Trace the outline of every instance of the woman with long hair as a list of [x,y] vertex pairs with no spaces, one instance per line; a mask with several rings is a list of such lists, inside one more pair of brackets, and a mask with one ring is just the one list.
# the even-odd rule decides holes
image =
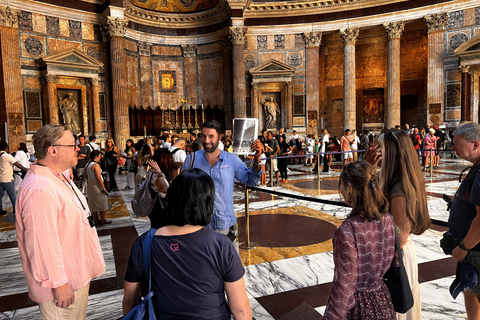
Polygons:
[[115,179],[115,174],[118,164],[119,149],[116,147],[114,143],[113,138],[108,138],[106,142],[105,155],[106,161],[107,159],[107,171],[109,176],[110,186],[110,190],[108,191],[117,191],[119,190]]
[[134,174],[130,171],[131,165],[132,167],[135,151],[134,142],[131,138],[126,141],[126,147],[124,151],[126,160],[127,160],[126,164],[127,178],[127,186],[123,190],[127,190],[131,189],[131,185],[135,186]]
[[380,184],[390,204],[390,211],[400,231],[400,244],[404,254],[404,263],[414,299],[414,306],[405,314],[398,314],[397,319],[421,319],[421,301],[418,278],[418,266],[415,247],[410,234],[421,235],[430,227],[430,220],[428,210],[424,178],[421,168],[418,161],[418,156],[408,135],[403,130],[389,130],[378,137],[379,146],[369,151],[367,159],[373,164],[381,163]]
[[102,175],[101,168],[99,164],[101,157],[101,151],[93,150],[89,155],[90,160],[85,167],[85,172],[87,184],[87,195],[88,205],[97,225],[108,224],[113,222],[110,220],[106,220],[106,212],[108,209],[108,201],[107,199],[108,193],[105,187]]
[[340,227],[336,230],[333,240],[333,252],[335,268],[332,288],[325,312],[324,319],[365,319],[374,320],[378,319],[389,320],[395,320],[395,313],[390,294],[382,278],[392,263],[395,253],[395,229],[391,218],[388,214],[388,202],[384,195],[379,183],[379,179],[373,166],[366,162],[348,162],[340,175],[339,184],[339,191],[352,208],[352,210]]
[[[166,212],[167,225],[157,230],[153,239],[151,249],[151,286],[154,293],[152,297],[153,308],[157,319],[185,319],[208,320],[213,319],[230,320],[232,313],[236,320],[252,320],[252,315],[244,284],[244,270],[239,256],[230,240],[223,235],[205,227],[209,224],[213,211],[215,194],[213,181],[210,176],[199,169],[188,169],[181,173],[171,184],[166,195],[168,206]],[[123,305],[123,313],[127,314],[139,301],[140,294],[149,288],[141,286],[149,281],[144,268],[142,243],[148,233],[144,233],[135,242],[131,250],[125,277]]]

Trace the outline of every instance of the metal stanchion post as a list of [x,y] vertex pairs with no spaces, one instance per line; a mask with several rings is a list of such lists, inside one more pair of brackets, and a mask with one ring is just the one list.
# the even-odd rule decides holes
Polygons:
[[433,162],[432,149],[430,149],[430,177],[433,177]]
[[253,242],[252,244],[250,241],[250,236],[249,223],[250,225],[249,216],[250,218],[249,211],[249,190],[246,184],[245,186],[244,184],[245,207],[245,227],[246,241],[245,243],[240,245],[240,248],[248,250],[253,249],[258,246],[258,243]]
[[320,184],[321,175],[320,172],[320,161],[321,159],[320,154],[320,150],[317,154],[317,178]]

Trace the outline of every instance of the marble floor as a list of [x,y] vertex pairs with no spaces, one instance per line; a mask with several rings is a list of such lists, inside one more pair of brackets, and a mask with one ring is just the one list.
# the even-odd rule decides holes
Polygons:
[[[339,203],[338,178],[341,168],[340,162],[334,162],[332,171],[318,176],[311,172],[312,167],[299,164],[289,166],[289,183],[270,188],[261,187],[249,192],[250,246],[257,245],[252,250],[240,249],[240,255],[246,271],[245,277],[247,292],[254,315],[257,320],[278,319],[321,319],[327,302],[333,277],[332,238],[334,232],[350,210]],[[470,164],[462,160],[446,158],[441,161],[440,169],[425,174],[428,203],[432,220],[431,228],[422,235],[413,237],[418,257],[423,319],[466,319],[462,294],[455,301],[450,295],[448,289],[454,278],[455,264],[453,258],[445,256],[438,245],[448,216],[445,202],[441,199],[444,193],[453,195],[458,185],[458,173]],[[113,224],[97,227],[106,263],[106,273],[91,283],[87,319],[116,319],[121,316],[121,303],[123,295],[123,278],[131,245],[138,235],[149,229],[149,219],[135,217],[130,205],[134,192],[130,190],[110,193],[109,201],[111,208],[106,217],[113,220]],[[21,265],[12,216],[8,214],[0,217],[0,310],[0,319],[41,319],[38,307],[28,297],[28,291]],[[239,184],[234,191],[235,210],[238,218],[240,243],[245,242],[245,192]],[[122,190],[126,183],[126,175],[121,175],[116,179]],[[5,210],[12,212],[8,197],[4,197],[3,202]]]

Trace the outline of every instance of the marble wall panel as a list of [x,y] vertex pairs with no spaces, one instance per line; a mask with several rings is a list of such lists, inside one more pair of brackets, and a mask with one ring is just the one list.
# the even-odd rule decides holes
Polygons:
[[170,56],[182,56],[182,52],[180,47],[178,46],[173,46],[175,47],[169,46],[152,46],[152,53],[153,55]]
[[41,33],[46,33],[46,16],[41,14],[33,13],[32,14],[32,19],[33,31]]
[[256,50],[257,48],[257,37],[255,36],[247,36],[247,44],[248,50]]
[[73,48],[78,49],[76,50],[82,51],[82,44],[78,42],[76,42],[64,40],[49,38],[48,41],[48,51],[47,55],[51,55],[60,52]]
[[304,69],[305,65],[305,62],[304,51],[299,51],[295,52],[287,52],[287,59],[286,63],[291,66],[297,69]]
[[42,56],[45,56],[46,52],[46,42],[45,37],[38,36],[34,36],[29,34],[21,34],[21,53],[22,57],[34,58],[38,58]]
[[83,39],[88,40],[94,40],[94,31],[93,24],[89,23],[82,23],[81,27],[82,37]]
[[464,26],[470,26],[475,24],[475,8],[470,8],[472,9],[468,9],[464,10]]
[[246,54],[244,57],[246,71],[247,71],[252,68],[256,66],[256,56],[252,54]]
[[103,41],[102,27],[99,25],[93,25],[94,39],[96,41]]
[[401,39],[400,48],[401,62],[400,60],[401,80],[425,79],[427,76],[427,66],[428,58],[427,54],[428,44],[428,40],[423,31],[418,31],[414,32],[409,32],[404,34]]
[[69,20],[69,33],[71,38],[80,39],[82,38],[82,23],[79,21]]
[[257,35],[257,49],[259,50],[263,50],[268,48],[268,36],[266,35]]
[[18,19],[18,23],[19,29],[29,30],[33,30],[32,12],[22,11],[21,11]]
[[218,52],[222,52],[223,49],[222,44],[221,42],[216,42],[214,43],[213,43],[205,45],[201,45],[197,46],[197,55],[207,54],[212,53]]
[[284,60],[284,56],[283,52],[259,52],[258,55],[258,63],[261,64],[269,60],[270,59],[274,59],[283,63],[285,62]]
[[476,25],[480,24],[480,7],[476,7],[478,8],[475,8],[475,24],[478,24]]
[[475,36],[480,36],[480,28],[476,28],[478,29],[475,29]]
[[150,63],[151,59],[150,57],[140,56],[140,73],[141,93],[142,105],[153,105],[152,87],[152,83],[151,79],[152,79],[151,67]]
[[200,100],[199,103],[210,105],[214,105],[225,106],[223,90],[223,60],[221,56],[203,60],[198,60],[198,74],[199,96]]
[[447,85],[447,107],[451,107],[460,106],[461,104],[461,84],[449,84],[451,85]]
[[69,21],[70,20],[59,18],[60,31],[60,35],[64,37],[68,37],[70,36]]
[[[160,105],[164,103],[165,107],[169,105],[174,106],[178,106],[180,101],[184,94],[184,81],[183,60],[175,60],[163,61],[152,59],[152,73],[154,97],[154,105]],[[159,71],[161,70],[167,70],[176,71],[177,79],[177,92],[173,93],[164,92],[160,93],[160,84]]]
[[293,34],[288,34],[286,35],[285,36],[285,48],[288,49],[295,49],[295,35]]
[[460,11],[449,12],[448,15],[448,20],[446,28],[449,29],[455,28],[459,28],[464,26],[464,11],[462,10],[458,10]]
[[137,52],[138,51],[137,42],[138,41],[127,39],[125,41],[125,49],[133,52]]
[[274,35],[274,45],[275,49],[285,49],[285,35],[281,34],[283,35]]
[[461,110],[447,110],[446,113],[446,120],[457,120],[461,118]]
[[23,78],[24,89],[35,89],[40,90],[41,88],[40,78],[39,77],[25,76]]
[[461,70],[456,70],[454,71],[449,71],[446,73],[446,77],[447,81],[453,81],[460,82],[461,80]]
[[58,17],[46,16],[46,30],[47,34],[56,36],[60,35],[60,30],[59,19]]
[[35,62],[35,60],[29,59],[20,59],[21,66],[34,66],[38,68],[38,67]]
[[302,34],[295,34],[294,37],[294,48],[301,49],[305,48],[305,40],[304,42]]
[[126,74],[127,104],[132,105],[140,105],[139,84],[138,65],[139,61],[138,60],[138,56],[133,56],[129,54],[125,54],[126,70]]
[[303,83],[299,84],[297,83],[293,85],[293,92],[296,93],[304,93],[305,91],[305,85]]
[[89,56],[93,58],[103,62],[104,56],[103,58],[102,53],[101,46],[95,45],[85,44],[84,46],[85,50],[85,53]]
[[453,53],[455,49],[457,49],[460,45],[469,40],[471,34],[470,30],[463,30],[465,31],[457,32],[452,32],[447,34],[447,52],[452,53]]

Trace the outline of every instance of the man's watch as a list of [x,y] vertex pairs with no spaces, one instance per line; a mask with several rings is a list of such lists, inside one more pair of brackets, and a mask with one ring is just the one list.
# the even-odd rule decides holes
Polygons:
[[467,249],[464,245],[463,241],[461,241],[458,246],[461,248],[459,249],[461,249],[468,252],[471,250],[469,249]]

